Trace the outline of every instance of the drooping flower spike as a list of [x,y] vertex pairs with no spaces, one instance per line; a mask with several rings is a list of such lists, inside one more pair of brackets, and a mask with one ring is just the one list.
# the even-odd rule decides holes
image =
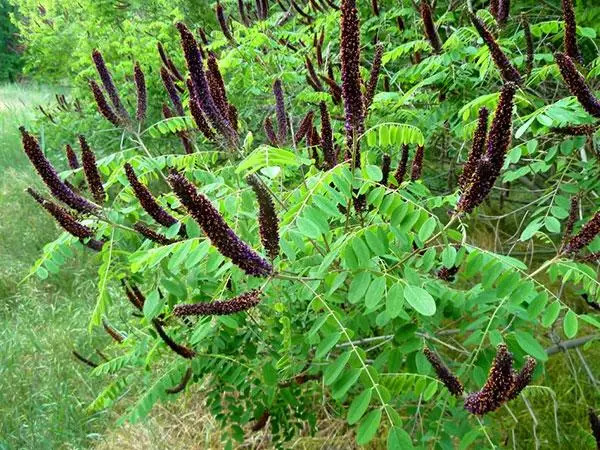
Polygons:
[[506,83],[502,89],[499,100],[486,142],[486,149],[462,194],[457,205],[457,212],[471,212],[474,208],[482,203],[491,190],[503,167],[506,155],[512,139],[512,119],[514,99],[516,91],[516,83]]
[[490,369],[487,380],[483,388],[479,391],[469,394],[465,400],[464,405],[465,409],[473,414],[482,415],[497,409],[506,401],[513,385],[512,355],[508,350],[505,344],[499,344],[496,356]]
[[554,127],[550,129],[552,132],[563,135],[572,136],[592,136],[598,129],[600,125],[592,124],[585,124],[581,125],[569,125],[562,127]]
[[442,45],[434,22],[431,7],[428,0],[421,0],[419,9],[421,17],[423,21],[424,30],[425,34],[435,53],[440,53]]
[[105,192],[94,154],[83,135],[79,135],[78,137],[81,150],[83,170],[90,190],[96,202],[101,205],[105,200]]
[[274,147],[278,147],[279,146],[279,142],[276,134],[271,120],[270,117],[266,117],[263,123],[263,129],[264,127],[265,134],[270,145]]
[[407,144],[403,144],[402,147],[401,159],[400,160],[398,166],[394,175],[394,177],[399,185],[404,181],[405,173],[406,175],[409,153],[409,149]]
[[435,371],[438,379],[443,383],[451,394],[457,397],[462,396],[464,389],[462,384],[460,381],[441,360],[435,353],[425,346],[423,352]]
[[423,162],[424,154],[424,147],[419,145],[416,150],[412,165],[411,172],[411,181],[415,181],[421,178]]
[[300,123],[296,132],[294,136],[295,142],[296,140],[296,145],[300,143],[308,133],[312,130],[312,126],[314,114],[313,111],[309,111],[304,117]]
[[228,315],[237,313],[242,311],[246,311],[258,305],[261,300],[262,291],[258,290],[252,290],[228,300],[220,301],[216,301],[208,303],[184,304],[176,305],[173,311],[174,315],[179,316],[183,316],[194,315],[198,316],[221,315]]
[[142,222],[138,222],[134,224],[133,228],[146,238],[160,245],[169,245],[174,243],[179,240],[174,239],[170,239],[163,235],[153,230],[143,223]]
[[321,124],[321,145],[323,152],[324,160],[326,169],[330,169],[336,166],[338,162],[337,159],[337,154],[334,148],[332,125],[327,105],[323,100],[320,104]]
[[284,96],[283,91],[281,80],[277,79],[273,85],[273,91],[276,102],[276,106],[277,130],[277,140],[280,144],[284,144],[286,140],[287,136],[287,117],[286,113]]
[[522,80],[520,74],[514,65],[513,66],[506,55],[500,47],[492,34],[481,20],[474,14],[470,13],[471,20],[475,28],[489,49],[492,58],[500,72],[503,79],[507,82],[512,82],[520,84]]
[[132,166],[128,162],[124,166],[127,178],[133,190],[135,195],[143,209],[158,223],[166,227],[170,227],[179,222],[163,208],[158,203],[148,188],[139,181]]
[[175,193],[181,202],[200,226],[220,253],[229,258],[248,275],[263,277],[270,275],[273,271],[271,264],[259,255],[247,244],[241,240],[227,224],[218,211],[204,195],[197,191],[196,187],[181,174],[173,171],[167,178]]
[[104,319],[102,319],[103,328],[110,337],[118,343],[122,343],[124,341],[125,337],[118,331],[113,327]]
[[196,352],[189,348],[177,343],[171,338],[167,334],[164,329],[160,321],[156,319],[153,319],[152,322],[158,334],[165,343],[172,351],[186,359],[192,359],[196,356]]
[[365,96],[365,111],[368,110],[373,101],[381,68],[382,59],[383,53],[384,48],[382,43],[378,43],[376,46],[371,69],[369,80],[367,84]]
[[600,102],[594,95],[591,90],[587,85],[583,76],[578,71],[574,63],[571,58],[563,53],[557,52],[554,56],[562,77],[570,92],[577,98],[579,102],[586,111],[593,116],[600,118]]
[[211,141],[215,139],[215,134],[208,123],[203,112],[198,98],[192,82],[189,78],[186,83],[188,89],[189,95],[189,101],[190,111],[196,125],[200,131],[207,139]]
[[74,151],[71,146],[71,145],[67,144],[65,148],[65,152],[67,157],[67,161],[70,168],[73,170],[79,169],[80,165],[77,157]]
[[526,44],[526,76],[529,77],[532,71],[534,62],[534,50],[533,37],[527,15],[522,14],[522,22],[524,33],[525,40]]
[[498,0],[498,8],[497,21],[500,25],[504,25],[507,21],[510,13],[510,0]]
[[358,139],[364,131],[364,104],[361,89],[360,66],[360,28],[358,11],[355,0],[341,0],[340,53],[342,79],[342,92],[345,114],[346,148],[346,160],[354,159],[354,167],[360,168],[360,151]]
[[118,127],[122,125],[123,121],[116,114],[112,108],[108,103],[99,85],[93,80],[89,80],[89,85],[92,92],[99,111],[106,119],[114,125]]
[[384,187],[388,185],[390,171],[391,169],[391,158],[389,154],[385,153],[382,157],[382,178],[381,183]]
[[23,126],[18,129],[21,131],[23,148],[26,154],[34,167],[54,197],[74,209],[80,212],[91,212],[97,209],[98,207],[83,197],[76,193],[63,182],[59,177],[56,170],[43,153],[36,138],[27,132]]
[[85,245],[96,251],[100,251],[104,243],[103,241],[94,239],[94,233],[90,228],[78,222],[67,210],[55,203],[44,198],[34,190],[31,188],[27,188],[27,192],[45,209],[50,213],[63,229],[73,236],[74,236],[85,242]]
[[168,94],[172,104],[177,116],[184,116],[185,114],[182,102],[176,88],[172,78],[169,72],[165,67],[161,67],[160,71],[160,75],[166,90]]
[[478,123],[473,138],[472,146],[467,160],[463,167],[463,171],[459,179],[459,186],[461,190],[465,190],[469,183],[485,150],[485,145],[487,137],[487,133],[489,112],[487,108],[483,107],[479,110]]
[[576,23],[573,0],[562,0],[562,6],[564,21],[564,46],[566,55],[579,62],[583,62],[583,58],[580,52],[577,44],[576,29]]
[[181,38],[181,43],[191,79],[191,86],[190,94],[198,104],[212,125],[226,141],[230,147],[237,147],[238,141],[238,135],[231,125],[228,118],[219,112],[210,91],[203,66],[203,59],[198,47],[198,44],[190,31],[181,21],[177,25]]
[[280,251],[279,234],[279,222],[272,197],[270,193],[263,183],[256,175],[253,174],[246,178],[248,183],[251,186],[257,198],[259,206],[259,214],[258,218],[259,226],[259,230],[261,242],[269,257],[273,259],[277,257]]
[[115,110],[116,113],[123,122],[128,123],[130,120],[129,114],[122,103],[117,89],[112,79],[112,77],[107,67],[102,55],[98,49],[94,49],[92,53],[92,58],[103,85]]
[[229,116],[229,108],[225,86],[223,78],[219,68],[217,59],[213,52],[209,52],[207,63],[206,75],[210,91],[217,107],[223,116],[227,116],[231,120]]
[[147,105],[147,92],[144,74],[140,66],[137,62],[134,67],[134,81],[136,86],[137,102],[136,118],[140,123],[143,122],[146,117]]
[[567,254],[574,255],[591,243],[600,232],[600,210],[586,223],[578,233],[569,240],[563,248],[562,253]]
[[225,14],[224,10],[221,4],[218,2],[216,6],[216,15],[221,29],[226,38],[231,42],[234,42],[234,39],[229,28]]
[[527,355],[525,362],[520,372],[516,373],[513,370],[513,381],[512,385],[507,394],[507,401],[513,400],[517,398],[524,388],[529,385],[532,379],[534,370],[535,370],[537,363],[535,359]]

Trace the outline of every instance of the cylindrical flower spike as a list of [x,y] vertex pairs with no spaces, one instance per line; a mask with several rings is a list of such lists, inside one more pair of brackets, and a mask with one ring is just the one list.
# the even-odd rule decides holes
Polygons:
[[266,117],[263,123],[263,127],[265,132],[265,134],[270,145],[274,147],[278,147],[279,143],[271,120],[270,117]]
[[174,352],[183,357],[187,359],[191,359],[196,356],[196,352],[193,350],[177,343],[167,335],[162,326],[160,321],[156,319],[153,319],[152,322],[158,334],[168,347]]
[[388,185],[390,171],[391,169],[391,158],[389,154],[385,153],[382,158],[382,178],[381,183],[384,187]]
[[367,84],[365,96],[365,103],[364,107],[367,111],[373,100],[375,93],[380,72],[384,47],[382,43],[378,43],[376,46],[371,69],[369,80]]
[[94,81],[90,79],[89,84],[95,99],[99,112],[110,122],[114,125],[118,127],[122,125],[123,121],[116,115],[112,108],[108,103],[99,85]]
[[86,245],[94,250],[99,251],[104,243],[104,242],[93,239],[94,233],[90,228],[78,222],[67,210],[55,203],[44,198],[31,188],[27,188],[27,192],[45,209],[50,213],[63,229],[72,235],[82,240],[89,239]]
[[297,146],[303,139],[312,129],[312,124],[314,115],[313,111],[309,111],[304,117],[300,123],[294,137]]
[[524,364],[520,372],[513,374],[513,382],[511,388],[507,394],[507,401],[516,399],[525,387],[530,384],[537,362],[533,357],[527,356]]
[[147,104],[147,92],[144,74],[140,67],[139,63],[136,63],[134,69],[134,79],[136,87],[137,101],[136,119],[141,123],[146,118]]
[[563,53],[557,52],[554,56],[562,77],[570,92],[574,95],[585,110],[590,114],[600,119],[600,101],[595,97],[590,89],[585,82],[585,78],[580,74],[571,58]]
[[139,201],[143,209],[158,223],[166,227],[169,227],[177,223],[177,219],[165,211],[158,203],[148,188],[140,182],[136,175],[132,166],[128,163],[124,164],[126,175],[136,197]]
[[562,6],[564,21],[564,46],[566,55],[579,62],[583,62],[583,59],[577,44],[576,29],[576,22],[573,4],[573,0],[562,0]]
[[485,149],[487,134],[489,112],[487,108],[482,107],[479,112],[478,124],[473,137],[473,141],[470,153],[466,162],[464,165],[463,170],[458,182],[461,190],[465,190],[469,184],[472,176],[475,171]]
[[180,22],[176,25],[180,33],[182,46],[192,82],[193,89],[190,90],[190,96],[192,94],[211,123],[225,139],[231,147],[236,147],[238,143],[238,138],[237,134],[229,122],[227,117],[220,114],[211,94],[205,74],[203,66],[203,60],[196,41],[192,34],[184,24]]
[[197,97],[195,90],[193,87],[192,81],[189,78],[187,81],[187,86],[189,94],[189,101],[190,111],[196,125],[203,135],[209,140],[214,140],[215,136],[214,131],[210,127],[202,111],[201,107],[200,102]]
[[229,103],[228,106],[228,114],[229,120],[233,128],[237,133],[238,131],[238,113],[237,109],[233,104]]
[[278,125],[277,134],[277,140],[282,146],[285,142],[287,137],[287,117],[286,113],[284,96],[283,91],[281,80],[277,79],[273,85],[273,92],[276,102],[276,109],[277,127]]
[[123,335],[109,324],[105,319],[102,319],[102,321],[103,327],[107,334],[112,338],[118,343],[122,343],[125,339]]
[[337,154],[334,148],[333,134],[329,112],[326,104],[323,100],[320,104],[321,124],[321,146],[323,151],[324,161],[327,169],[331,169],[337,165]]
[[497,21],[500,25],[504,25],[507,21],[510,13],[510,0],[499,0],[498,3],[498,8]]
[[206,72],[206,75],[210,91],[217,107],[221,113],[229,118],[229,110],[225,86],[218,64],[216,57],[213,52],[209,52],[207,64],[208,68]]
[[124,280],[120,280],[125,292],[128,299],[133,305],[138,310],[142,311],[145,299],[143,295],[135,286],[130,287],[126,284]]
[[316,91],[323,91],[323,87],[320,82],[319,78],[316,72],[312,63],[311,59],[307,56],[305,59],[305,64],[308,71],[308,75],[309,79],[311,82],[311,84]]
[[529,77],[531,73],[533,68],[534,58],[534,50],[533,37],[527,15],[523,14],[522,17],[522,22],[524,33],[525,40],[526,44],[526,76]]
[[572,235],[573,230],[579,211],[579,195],[573,195],[570,200],[570,208],[563,234],[561,248],[563,248],[568,240]]
[[503,79],[508,82],[511,81],[520,84],[521,82],[521,76],[517,69],[512,65],[508,58],[500,47],[491,33],[484,24],[478,17],[471,13],[471,20],[475,28],[489,49],[491,56],[499,70]]
[[354,158],[354,167],[360,167],[360,157],[359,138],[364,130],[364,104],[361,89],[360,66],[360,28],[358,12],[356,5],[356,0],[341,0],[340,50],[342,81],[342,91],[345,115],[346,145],[347,143],[346,159]]
[[500,97],[488,136],[486,146],[486,152],[480,159],[476,169],[471,177],[470,181],[462,193],[457,206],[457,211],[471,212],[476,206],[480,205],[491,190],[503,167],[506,154],[512,138],[512,116],[514,96],[516,92],[516,84],[507,82],[502,89]]
[[379,16],[380,12],[378,2],[378,0],[373,0],[371,1],[373,12],[375,16]]
[[96,162],[95,156],[83,135],[79,135],[79,142],[82,154],[82,160],[83,170],[90,190],[96,202],[101,205],[105,200],[105,193],[100,174]]
[[411,172],[411,181],[415,181],[421,178],[423,162],[424,154],[424,147],[419,145],[416,150],[412,165]]
[[499,0],[490,0],[490,4],[489,9],[490,14],[498,21],[499,4]]
[[169,182],[180,201],[198,223],[220,253],[229,258],[248,275],[263,277],[270,275],[273,271],[271,264],[259,255],[247,244],[241,240],[227,224],[218,211],[204,195],[198,192],[195,186],[182,175],[173,171],[168,178]]
[[70,207],[80,212],[90,212],[96,210],[97,206],[77,194],[64,183],[59,177],[55,169],[50,162],[44,155],[36,139],[26,131],[24,127],[19,128],[22,135],[22,143],[25,152],[34,167],[54,197],[68,205]]
[[163,235],[153,230],[141,222],[138,222],[132,227],[137,231],[146,238],[160,245],[170,245],[178,241],[174,239],[170,239]]
[[424,29],[425,34],[435,52],[438,53],[441,51],[441,44],[439,36],[433,20],[431,7],[429,4],[428,0],[421,0],[420,5],[420,14],[423,21]]
[[160,71],[160,75],[166,90],[177,115],[178,116],[184,116],[185,114],[182,103],[172,78],[168,71],[165,67],[161,67]]
[[258,290],[252,290],[228,300],[222,301],[216,301],[209,303],[183,304],[176,305],[173,311],[174,315],[179,316],[197,315],[201,316],[218,315],[229,315],[248,310],[258,305],[261,300],[262,291]]
[[246,14],[244,2],[243,0],[238,0],[238,9],[240,16],[241,22],[247,27],[248,27],[252,24],[251,23]]
[[406,173],[408,161],[409,154],[409,150],[408,145],[404,144],[402,146],[402,151],[401,158],[398,165],[397,169],[394,176],[399,186],[403,181]]
[[223,7],[220,3],[217,3],[216,10],[216,15],[221,29],[226,38],[231,42],[234,42],[234,39],[229,28]]
[[592,124],[586,124],[582,125],[569,125],[562,127],[555,127],[551,128],[551,131],[558,134],[570,136],[592,136],[598,129],[600,125]]
[[273,259],[277,257],[280,251],[279,236],[279,222],[272,197],[268,190],[257,176],[253,174],[246,178],[252,188],[257,198],[259,206],[259,217],[258,215],[259,229],[261,242],[269,257]]
[[67,157],[68,164],[71,169],[74,170],[78,169],[80,166],[79,162],[75,153],[71,146],[72,145],[67,144],[65,148],[65,152]]
[[102,83],[120,119],[125,122],[129,122],[129,115],[122,103],[116,87],[113,81],[110,73],[106,65],[102,55],[97,49],[94,49],[92,53],[92,58],[95,64]]
[[464,390],[462,383],[460,381],[441,360],[435,353],[425,346],[423,352],[435,371],[438,378],[446,387],[451,394],[459,398],[463,394]]
[[464,406],[466,410],[473,414],[482,415],[497,409],[506,401],[508,393],[513,385],[513,380],[512,365],[513,359],[512,355],[508,350],[505,344],[500,344],[497,349],[497,353],[491,368],[486,382],[482,390],[469,394],[465,400]]
[[591,243],[594,238],[600,233],[600,210],[588,221],[576,235],[571,238],[563,248],[562,253],[574,255]]

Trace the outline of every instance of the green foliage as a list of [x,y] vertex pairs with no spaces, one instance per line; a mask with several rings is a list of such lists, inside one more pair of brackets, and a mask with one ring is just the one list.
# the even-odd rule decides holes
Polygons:
[[[113,2],[52,2],[46,7],[52,28],[24,20],[19,26],[28,46],[28,71],[72,82],[71,100],[80,99],[81,111],[52,109],[53,123],[42,117],[47,152],[60,168],[67,168],[60,147],[82,133],[90,136],[109,197],[100,214],[84,219],[106,243],[94,259],[98,274],[96,304],[87,324],[92,332],[107,318],[128,334],[124,343],[108,345],[112,359],[96,368],[92,375],[115,377],[88,408],[92,412],[115,404],[126,391],[126,382],[142,386],[121,420],[141,421],[191,367],[191,383],[202,383],[209,411],[222,423],[230,442],[243,440],[267,410],[273,441],[281,446],[303,430],[316,430],[321,404],[355,430],[357,445],[366,445],[380,435],[389,448],[447,448],[491,445],[507,438],[504,418],[541,413],[524,401],[542,392],[555,409],[554,386],[546,387],[541,375],[550,364],[547,348],[556,342],[598,332],[597,313],[581,298],[598,299],[598,266],[560,252],[571,196],[579,194],[582,206],[576,217],[575,232],[599,209],[597,136],[566,137],[552,131],[556,127],[594,123],[564,87],[552,56],[565,33],[558,9],[526,1],[512,6],[510,22],[500,29],[486,10],[477,13],[499,36],[499,44],[519,70],[525,75],[525,39],[518,13],[528,14],[534,40],[534,66],[517,93],[513,138],[498,185],[485,204],[469,216],[453,214],[458,199],[457,177],[475,128],[478,108],[496,109],[502,81],[490,54],[461,8],[445,9],[455,3],[436,2],[435,17],[444,44],[440,54],[432,53],[415,10],[381,0],[382,15],[375,17],[365,1],[360,4],[363,68],[371,65],[374,36],[384,43],[382,81],[367,115],[365,131],[354,144],[362,146],[360,165],[341,161],[334,167],[323,167],[321,150],[289,139],[276,147],[265,138],[262,123],[273,111],[272,81],[281,78],[292,131],[308,111],[325,102],[332,116],[334,144],[345,154],[344,109],[329,92],[313,92],[306,82],[305,57],[316,59],[311,44],[314,34],[324,30],[323,55],[339,81],[339,11],[315,12],[309,25],[296,14],[284,21],[284,13],[272,4],[268,18],[246,28],[238,19],[235,2],[224,2],[235,42],[230,43],[220,31],[209,8],[186,9],[186,3],[155,1],[115,8]],[[157,75],[156,41],[163,41],[180,72],[185,67],[173,21],[205,26],[210,41],[205,49],[217,53],[229,100],[238,110],[241,145],[227,150],[196,133],[190,116],[164,120],[159,116],[160,104],[167,99]],[[280,254],[273,262],[274,272],[265,279],[251,278],[220,253],[165,182],[169,167],[178,169],[207,197],[243,242],[259,250],[258,205],[245,176],[255,173],[272,194],[280,223]],[[519,365],[526,353],[539,361],[533,385],[504,409],[481,418],[472,417],[440,384],[422,352],[424,345],[435,347],[471,393],[483,386],[497,344],[506,343]],[[131,60],[139,61],[148,79],[150,116],[141,128],[117,129],[98,115],[85,82],[95,75],[89,56],[93,47],[101,49],[127,107],[135,104]],[[176,304],[231,299],[254,288],[265,292],[259,306],[238,314],[184,319],[172,313]],[[389,153],[396,167],[403,143],[409,145],[412,161],[417,145],[426,147],[423,178],[382,185],[382,154]],[[180,221],[169,228],[155,224],[136,198],[121,166],[128,161],[164,209]],[[30,273],[52,281],[80,242],[65,235],[46,246]],[[596,8],[578,12],[578,35],[592,87],[598,65]],[[140,288],[146,304],[126,316],[115,314],[128,302],[119,282]],[[163,246],[146,239],[131,228],[139,219],[175,242]],[[196,352],[191,361],[184,360],[156,330],[160,323],[171,340]],[[182,132],[192,136],[195,153],[184,155],[178,139]],[[539,429],[534,439],[562,444],[552,429]],[[83,179],[80,169],[62,172],[75,185]],[[24,2],[22,13],[30,19],[35,12],[34,2]],[[586,251],[599,252],[600,239],[594,240]],[[536,23],[539,8],[543,8],[545,21]],[[408,25],[403,31],[397,27],[398,16]]]

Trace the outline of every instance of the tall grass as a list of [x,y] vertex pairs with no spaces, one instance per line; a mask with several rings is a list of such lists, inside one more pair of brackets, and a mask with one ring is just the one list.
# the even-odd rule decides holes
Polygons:
[[24,193],[24,189],[39,182],[21,149],[18,130],[19,125],[30,125],[36,105],[48,101],[53,94],[50,89],[33,86],[0,85],[0,209],[2,216],[0,225],[0,340],[0,449],[43,449],[71,447],[78,448],[87,447],[104,428],[105,418],[103,414],[90,416],[85,413],[85,406],[101,388],[102,380],[91,379],[87,376],[88,368],[74,361],[69,352],[76,346],[82,353],[93,354],[96,343],[106,336],[89,336],[85,328],[93,305],[95,288],[90,280],[94,280],[93,266],[85,253],[76,255],[60,274],[43,281],[33,277],[20,284],[46,243],[56,238],[60,233],[51,219]]

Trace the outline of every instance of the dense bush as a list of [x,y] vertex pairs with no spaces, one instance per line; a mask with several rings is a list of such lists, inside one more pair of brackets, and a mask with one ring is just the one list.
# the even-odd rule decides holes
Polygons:
[[[542,382],[552,343],[567,348],[591,341],[599,322],[597,315],[599,238],[597,131],[600,103],[592,90],[599,68],[595,25],[600,9],[563,0],[564,22],[560,4],[531,2],[473,2],[477,13],[447,1],[399,7],[397,3],[314,0],[308,2],[223,2],[212,9],[157,2],[89,2],[79,9],[69,2],[55,2],[43,9],[47,27],[32,18],[41,11],[32,2],[20,27],[28,49],[30,72],[74,82],[72,97],[60,97],[42,118],[48,161],[33,133],[22,128],[24,150],[57,201],[30,189],[30,193],[67,231],[45,249],[31,271],[43,278],[56,273],[75,247],[98,252],[98,296],[89,327],[103,326],[115,342],[102,351],[110,360],[98,363],[78,354],[97,373],[115,376],[89,409],[107,408],[132,389],[140,395],[122,418],[135,422],[146,416],[156,402],[183,393],[190,383],[201,383],[211,411],[228,432],[229,445],[268,426],[278,446],[301,432],[314,431],[324,410],[356,427],[356,443],[365,445],[381,433],[389,448],[493,446],[516,437],[495,424],[506,416],[535,414],[528,400],[538,396],[555,403],[556,393]],[[538,430],[533,440],[564,444],[556,418],[555,428]],[[593,442],[591,431],[584,423],[579,438]]]
[[22,63],[20,56],[20,52],[17,46],[18,39],[16,35],[17,29],[10,19],[10,15],[13,14],[16,9],[5,0],[1,0],[0,5],[0,60],[2,64],[0,67],[0,81],[4,82],[9,81],[14,81],[20,72]]

